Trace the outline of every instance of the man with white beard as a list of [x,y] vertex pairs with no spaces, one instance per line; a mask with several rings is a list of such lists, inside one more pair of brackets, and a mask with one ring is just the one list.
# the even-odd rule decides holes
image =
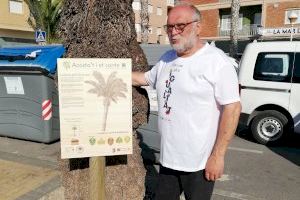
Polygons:
[[158,130],[161,136],[159,181],[155,195],[156,200],[178,200],[183,191],[187,200],[205,200],[211,198],[215,180],[222,176],[224,168],[224,157],[229,143],[235,132],[237,125],[241,108],[238,87],[237,75],[233,66],[227,56],[220,50],[205,43],[200,37],[200,33],[202,26],[200,13],[192,4],[178,4],[170,10],[165,28],[172,46],[173,50],[166,52],[155,66],[149,72],[132,72],[132,82],[134,86],[150,85],[157,90],[158,106]]

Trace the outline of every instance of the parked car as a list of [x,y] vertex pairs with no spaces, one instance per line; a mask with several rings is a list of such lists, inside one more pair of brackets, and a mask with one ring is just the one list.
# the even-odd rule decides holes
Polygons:
[[256,141],[262,144],[268,144],[277,142],[289,133],[294,131],[300,134],[300,46],[300,42],[261,42],[248,44],[241,59],[239,70],[239,78],[242,110],[240,122],[250,127],[252,134]]

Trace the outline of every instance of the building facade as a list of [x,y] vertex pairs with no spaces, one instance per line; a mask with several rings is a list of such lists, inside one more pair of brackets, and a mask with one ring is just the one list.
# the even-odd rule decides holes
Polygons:
[[[148,43],[151,44],[168,44],[169,42],[168,38],[162,26],[166,24],[166,23],[168,7],[173,6],[174,4],[174,0],[148,0],[148,10],[149,22],[148,33],[149,31],[148,38]],[[141,0],[134,0],[132,6],[133,4],[133,9],[135,13],[135,26],[137,34],[137,38],[138,42],[141,42],[141,31],[142,33],[141,26]]]
[[[28,17],[30,13],[26,3],[22,0],[0,0],[0,47],[4,45],[11,45],[29,43],[35,43],[34,38],[34,31],[27,22]],[[168,38],[164,30],[163,31],[163,26],[166,22],[168,6],[169,7],[174,5],[174,0],[148,0],[149,27],[148,28],[149,33],[148,38],[148,43],[153,44],[168,44],[169,42]],[[141,6],[141,0],[134,0],[132,5],[135,13],[135,26],[137,34],[137,38],[138,42],[141,42],[141,20],[140,16]]]
[[[296,33],[300,30],[300,0],[240,0],[240,9],[239,32],[239,39],[248,39],[254,37],[263,32],[260,31],[270,29],[272,31],[279,28],[288,34],[268,34],[268,38],[289,38],[289,32],[294,31],[294,38],[300,37],[300,33]],[[231,11],[231,4],[232,0],[189,0],[201,11],[202,17],[203,28],[201,36],[208,40],[228,40],[230,35]],[[291,23],[291,15],[295,19],[293,23]],[[295,30],[291,29],[292,26]]]
[[30,14],[29,10],[26,4],[23,0],[1,0],[0,3],[0,47],[4,44],[9,44],[14,45],[12,44],[29,43],[33,43],[34,41],[34,30],[28,25],[27,20],[27,19]]

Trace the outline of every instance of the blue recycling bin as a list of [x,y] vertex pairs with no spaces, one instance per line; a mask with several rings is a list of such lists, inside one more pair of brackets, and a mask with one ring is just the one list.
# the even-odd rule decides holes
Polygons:
[[58,92],[54,80],[54,76],[56,72],[57,59],[63,56],[65,50],[62,45],[48,45],[44,46],[34,46],[18,47],[0,48],[0,135],[5,136],[22,139],[46,143],[50,143],[59,139],[59,121],[58,98]]

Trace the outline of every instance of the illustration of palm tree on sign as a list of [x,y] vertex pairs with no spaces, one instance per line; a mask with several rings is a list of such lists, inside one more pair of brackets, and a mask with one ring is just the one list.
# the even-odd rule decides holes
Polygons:
[[73,133],[74,138],[76,135],[75,131],[77,130],[77,127],[75,126],[72,127]]
[[97,97],[103,97],[103,101],[104,111],[101,129],[101,131],[105,131],[106,127],[108,112],[109,107],[112,101],[113,102],[117,103],[119,97],[126,98],[125,92],[126,93],[128,92],[127,88],[127,84],[120,78],[116,77],[117,72],[112,72],[108,77],[106,83],[103,75],[99,72],[95,71],[94,70],[93,75],[97,81],[93,81],[89,80],[84,82],[91,85],[95,87],[87,91],[90,93],[92,93],[97,95]]

